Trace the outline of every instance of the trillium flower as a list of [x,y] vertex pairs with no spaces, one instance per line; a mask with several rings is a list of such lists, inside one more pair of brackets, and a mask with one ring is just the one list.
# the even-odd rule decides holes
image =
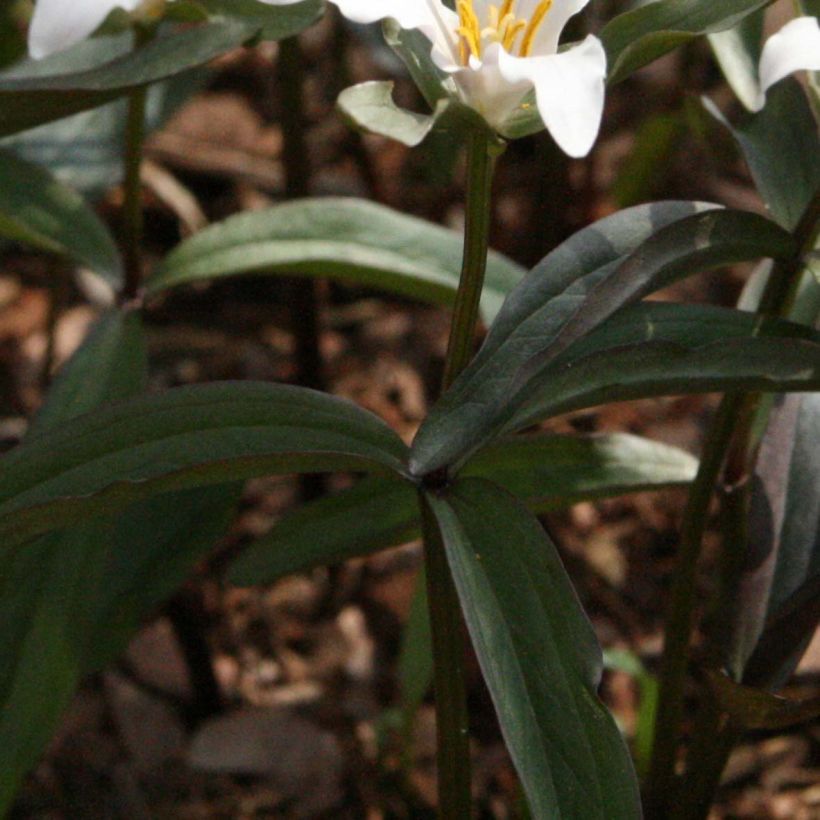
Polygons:
[[773,85],[796,71],[805,70],[820,71],[820,22],[817,17],[803,16],[792,20],[782,27],[780,31],[769,38],[765,44],[762,52],[759,71],[760,91],[754,110],[759,111],[765,106],[766,93]]
[[362,24],[392,17],[403,29],[418,29],[430,40],[434,63],[455,81],[461,101],[477,111],[495,130],[500,130],[512,114],[523,105],[528,94],[534,89],[538,111],[545,125],[563,151],[574,157],[586,156],[598,135],[604,105],[606,57],[602,43],[591,35],[579,44],[559,53],[559,38],[568,20],[587,5],[588,0],[459,0],[454,12],[440,0],[332,0],[348,19]]

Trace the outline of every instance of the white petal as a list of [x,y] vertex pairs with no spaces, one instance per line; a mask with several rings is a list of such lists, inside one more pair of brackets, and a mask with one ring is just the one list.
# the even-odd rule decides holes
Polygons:
[[481,61],[471,56],[470,67],[459,69],[453,76],[462,91],[465,102],[480,113],[491,127],[498,129],[519,105],[533,84],[528,77],[523,77],[511,82],[505,77],[500,68],[500,61],[508,56],[499,43],[492,43],[485,50]]
[[760,65],[761,94],[757,102],[756,110],[761,110],[765,102],[765,94],[770,87],[787,76],[799,70],[820,70],[820,21],[815,17],[805,16],[794,19],[781,28],[779,32],[769,38],[763,49]]
[[[590,0],[554,0],[534,39],[532,55],[546,55],[556,53],[558,49],[559,39],[570,18],[579,12],[588,4]],[[541,0],[519,0],[516,11],[517,17],[530,20]]]
[[376,22],[388,18],[395,19],[403,29],[419,29],[432,41],[437,50],[445,54],[452,54],[455,46],[455,31],[458,26],[458,16],[439,0],[331,0],[346,18],[354,22],[365,24]]
[[138,7],[142,0],[60,0],[37,0],[28,36],[29,50],[32,57],[39,59],[68,48],[84,40],[96,30],[112,10],[119,7],[131,12]]
[[563,151],[573,157],[582,157],[589,153],[597,137],[603,112],[605,94],[606,56],[602,43],[591,34],[580,44],[559,54],[522,58],[512,57],[502,52],[499,64],[500,71],[510,83],[528,79],[535,88],[538,111],[547,128]]

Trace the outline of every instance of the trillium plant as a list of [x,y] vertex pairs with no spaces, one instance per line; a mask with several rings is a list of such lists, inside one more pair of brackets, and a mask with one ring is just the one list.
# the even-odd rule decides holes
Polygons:
[[[11,811],[21,784],[41,757],[82,679],[116,662],[138,630],[173,596],[228,530],[246,480],[275,474],[344,474],[349,480],[340,493],[315,492],[232,560],[225,582],[260,586],[420,538],[423,567],[404,641],[400,695],[406,729],[429,689],[436,709],[438,816],[458,820],[478,814],[471,771],[470,657],[476,658],[520,785],[520,804],[533,818],[704,818],[709,812],[730,752],[747,730],[782,728],[818,717],[818,698],[796,702],[784,691],[820,621],[820,260],[820,8],[815,0],[796,1],[797,14],[777,30],[765,0],[663,0],[626,4],[566,0],[302,0],[38,0],[0,22],[0,253],[39,253],[55,280],[54,298],[68,289],[97,313],[97,325],[51,381],[20,442],[0,455],[0,816]],[[245,275],[328,279],[442,307],[451,325],[439,392],[411,442],[354,403],[306,386],[240,380],[149,391],[151,314],[183,289]],[[760,203],[747,212],[707,199],[650,201],[674,145],[646,143],[658,121],[649,109],[635,139],[629,175],[600,197],[606,217],[580,225],[530,270],[489,248],[494,218],[493,178],[512,140],[540,146],[539,160],[589,178],[595,144],[613,130],[606,117],[607,92],[641,94],[638,70],[678,47],[721,68],[739,102],[707,92],[675,120],[743,157]],[[195,230],[160,259],[146,257],[144,145],[162,110],[198,92],[225,53],[277,40],[287,201]],[[361,198],[309,198],[299,33],[324,19],[330,8],[348,47],[376,41],[361,36],[369,25],[397,57],[392,81],[369,78],[342,91],[337,106],[349,125],[408,150],[437,139],[427,157],[465,189],[463,231],[451,230]],[[540,516],[572,503],[670,487],[688,494],[668,593],[663,650],[657,656],[605,651]],[[558,435],[551,420],[614,402],[707,393],[699,455],[631,434]],[[728,268],[750,274],[736,309],[647,298],[688,276]],[[606,666],[633,676],[642,696],[636,727],[611,715],[601,686]],[[91,127],[109,163],[93,184],[35,146],[63,145],[53,156],[75,156],[77,134]],[[721,559],[704,618],[700,584],[703,546],[717,510]],[[315,292],[306,289],[291,318],[314,348]],[[99,214],[99,192],[115,185],[119,209],[114,232]],[[412,111],[393,100],[395,81],[418,100]],[[20,31],[28,31],[28,54],[14,56]],[[467,157],[449,168],[442,145]],[[630,6],[601,25],[605,12]]]

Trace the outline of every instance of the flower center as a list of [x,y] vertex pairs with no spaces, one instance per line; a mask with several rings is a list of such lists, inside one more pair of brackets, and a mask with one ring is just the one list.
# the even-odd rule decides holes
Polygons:
[[459,54],[462,65],[467,66],[471,56],[481,59],[484,42],[497,42],[510,54],[517,52],[520,57],[530,56],[536,35],[552,6],[554,0],[540,0],[529,19],[518,17],[515,12],[516,0],[503,0],[500,6],[490,5],[488,11],[488,17],[483,28],[475,9],[473,0],[457,0],[456,7],[459,18],[459,27],[456,31],[459,41]]

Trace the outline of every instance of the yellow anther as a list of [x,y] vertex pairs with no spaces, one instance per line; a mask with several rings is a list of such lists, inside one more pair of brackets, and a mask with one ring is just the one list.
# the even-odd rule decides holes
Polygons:
[[467,65],[470,55],[481,58],[481,45],[482,35],[479,21],[473,6],[472,0],[457,0],[457,10],[459,17],[460,25],[456,32],[460,39],[460,54],[463,65]]
[[504,0],[503,4],[499,10],[498,15],[499,20],[505,19],[508,15],[512,13],[513,7],[515,3],[515,0]]
[[542,0],[536,8],[527,26],[521,43],[520,52],[520,56],[525,57],[530,56],[535,38],[539,29],[551,8],[553,4],[553,0]]
[[501,41],[504,48],[508,53],[511,53],[516,39],[519,33],[526,28],[527,23],[523,20],[515,20],[513,18],[505,30]]

